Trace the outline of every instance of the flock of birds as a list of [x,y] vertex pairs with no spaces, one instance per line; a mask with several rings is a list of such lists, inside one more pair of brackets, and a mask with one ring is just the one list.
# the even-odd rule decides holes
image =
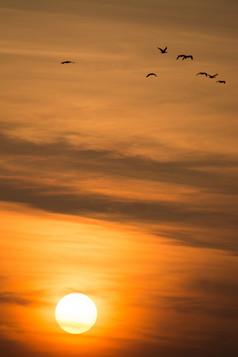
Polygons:
[[[183,60],[181,61],[188,59],[193,60],[193,56],[191,55],[190,55],[181,54],[177,56],[176,60],[177,60],[181,58]],[[200,75],[205,76],[212,79],[217,77],[218,73],[217,73],[213,75],[209,74],[205,72],[200,72],[195,75]],[[167,50],[167,45],[164,49],[159,47],[157,47],[158,51],[159,49],[161,54],[165,54],[168,53]],[[155,76],[157,77],[156,73],[151,72],[153,73],[147,73],[146,78],[147,78],[151,76]],[[225,84],[227,82],[224,80],[218,80],[217,83],[221,83]]]
[[[182,61],[188,59],[193,60],[193,57],[194,56],[190,55],[181,54],[177,56],[176,60],[180,59],[181,57]],[[217,77],[218,73],[217,73],[213,75],[209,74],[205,72],[200,72],[195,75],[200,75],[205,76],[212,79]],[[167,45],[164,49],[159,47],[157,47],[158,51],[159,49],[162,55],[163,54],[169,53],[167,51]],[[75,63],[75,62],[68,60],[64,61],[62,61],[61,64],[70,64]],[[156,76],[157,78],[157,74],[152,72],[146,75],[146,79],[147,78],[151,76]],[[218,80],[217,83],[221,83],[225,84],[227,82],[224,80]]]

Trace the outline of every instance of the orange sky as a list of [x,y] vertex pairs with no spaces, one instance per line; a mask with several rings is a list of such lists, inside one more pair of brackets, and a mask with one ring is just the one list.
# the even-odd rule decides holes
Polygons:
[[[200,356],[232,357],[237,355],[238,295],[237,227],[238,162],[237,155],[237,58],[237,2],[233,0],[156,0],[84,0],[0,0],[1,30],[0,51],[2,84],[0,90],[0,238],[0,348],[2,357],[43,356],[49,357],[84,356],[136,357],[147,356],[177,357]],[[94,327],[83,335],[69,335],[60,329],[54,318],[55,307],[60,298],[71,292],[81,292],[92,298],[98,308],[98,318]],[[218,73],[217,78],[212,79],[195,75],[199,72]],[[193,54],[194,60],[175,60],[179,54]],[[168,54],[160,54],[157,47],[168,47]],[[60,65],[63,60],[71,60],[76,64]],[[153,71],[158,77],[145,77]],[[216,80],[226,80],[226,84],[219,84]]]

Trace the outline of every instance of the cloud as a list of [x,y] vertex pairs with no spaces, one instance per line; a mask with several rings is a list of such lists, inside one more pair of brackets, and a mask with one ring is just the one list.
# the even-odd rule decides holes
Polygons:
[[1,154],[8,159],[19,161],[36,169],[47,170],[56,171],[72,170],[77,173],[89,175],[94,173],[98,175],[104,175],[113,177],[126,178],[141,180],[148,180],[193,187],[210,192],[215,192],[234,195],[238,193],[237,175],[228,169],[238,169],[238,161],[235,157],[217,154],[201,153],[194,153],[187,155],[182,159],[163,161],[157,161],[141,156],[130,156],[113,150],[93,149],[89,149],[72,145],[63,138],[61,138],[53,142],[43,143],[34,143],[2,134],[0,135],[1,145]]
[[23,296],[13,292],[1,292],[0,295],[0,304],[13,304],[25,306],[29,305],[33,303],[32,299]]
[[216,300],[215,306],[213,300],[209,300],[202,298],[189,297],[185,296],[167,296],[165,297],[160,297],[159,299],[165,308],[173,310],[182,314],[196,314],[211,315],[211,316],[223,319],[229,319],[238,320],[238,308],[235,302],[233,300],[233,304],[227,304],[227,301],[223,302],[223,303]]
[[216,296],[216,297],[220,296],[229,298],[232,297],[232,299],[237,300],[238,298],[238,281],[236,277],[234,276],[230,276],[226,278],[227,279],[217,277],[212,279],[207,278],[203,278],[192,280],[189,286],[194,289],[195,288],[207,294],[211,294]]
[[141,357],[146,355],[151,356],[176,357],[201,357],[201,355],[212,357],[236,357],[235,351],[236,347],[234,343],[230,344],[229,337],[224,334],[218,338],[218,334],[214,333],[209,336],[205,337],[205,336],[199,340],[190,341],[189,336],[181,340],[178,339],[176,340],[171,339],[169,344],[161,343],[150,343],[142,341],[134,341],[132,340],[128,342],[126,351],[122,354],[125,356],[137,357]]
[[52,354],[48,351],[44,351],[44,353],[33,348],[26,343],[13,339],[4,336],[5,334],[1,335],[1,332],[0,335],[1,357],[31,357],[33,356],[38,357],[42,357],[43,355],[48,357],[51,356],[57,356],[57,354]]
[[55,187],[31,183],[25,181],[21,179],[4,179],[0,178],[0,200],[10,202],[22,203],[31,205],[36,208],[51,212],[74,215],[81,215],[89,217],[95,217],[118,221],[135,221],[155,223],[181,223],[189,225],[197,225],[202,222],[203,226],[223,227],[228,224],[230,227],[237,228],[237,223],[236,216],[217,211],[213,212],[205,209],[199,210],[189,204],[170,202],[143,200],[121,199],[114,196],[82,191],[72,192],[72,189],[62,186]]
[[[224,31],[233,33],[236,28],[235,15],[234,15],[237,4],[234,0],[229,0],[229,4],[224,12],[224,4],[223,0],[217,0],[216,7],[211,1],[199,0],[194,0],[192,4],[187,0],[180,0],[179,3],[174,0],[160,0],[159,2],[154,0],[148,0],[146,5],[144,1],[108,0],[101,1],[100,4],[95,0],[67,1],[67,4],[63,1],[58,0],[49,2],[44,1],[36,2],[26,1],[22,4],[15,0],[8,1],[3,0],[2,8],[30,11],[61,15],[89,14],[91,19],[96,20],[100,17],[105,22],[120,23],[120,18],[123,18],[124,26],[128,23],[153,26],[157,25],[158,16],[160,20],[160,27],[167,29],[168,25],[170,28],[197,30],[201,31],[200,21],[201,15],[203,18],[203,28],[204,32],[209,30],[211,31],[215,29],[219,35],[221,32],[221,27]],[[210,13],[216,10],[215,15],[211,20]],[[82,16],[81,21],[85,20]]]
[[159,237],[163,237],[166,239],[173,240],[173,244],[175,244],[193,247],[202,248],[225,250],[229,251],[229,253],[234,255],[238,254],[236,242],[236,229],[234,226],[232,229],[226,225],[226,220],[221,213],[221,221],[219,226],[209,225],[205,223],[201,220],[200,223],[194,224],[192,228],[191,225],[186,227],[184,226],[181,228],[178,226],[173,229],[168,230],[158,229],[158,232],[154,229],[153,233]]
[[[214,333],[206,338],[204,337],[199,341],[190,342],[189,337],[181,340],[175,340],[171,338],[166,339],[167,343],[158,340],[155,342],[143,340],[123,339],[108,339],[108,346],[102,351],[97,351],[97,356],[118,356],[133,357],[156,356],[160,355],[164,357],[189,357],[191,356],[198,357],[209,354],[210,357],[236,357],[236,352],[235,333],[228,336],[224,331],[221,335]],[[67,350],[64,349],[60,350],[59,347],[54,350],[47,350],[47,346],[42,348],[42,351],[39,351],[39,347],[34,347],[21,342],[10,339],[0,335],[1,353],[2,357],[30,357],[34,356],[38,357],[47,356],[55,357],[78,356],[78,351],[72,350],[72,348]],[[95,356],[95,350],[92,352],[83,351],[85,356]],[[230,342],[231,335],[234,340]]]
[[[142,156],[125,154],[115,150],[92,149],[71,144],[63,138],[50,142],[36,143],[17,138],[11,137],[2,133],[0,137],[1,141],[2,165],[0,171],[0,200],[25,204],[50,212],[73,215],[78,215],[112,221],[144,225],[153,224],[153,234],[177,240],[183,244],[189,245],[232,250],[236,251],[238,247],[234,232],[238,227],[236,212],[217,203],[219,200],[215,195],[229,196],[229,207],[238,193],[238,184],[236,172],[238,165],[237,159],[231,156],[201,153],[197,152],[192,155],[185,155],[183,159],[177,157],[176,161],[158,161]],[[151,183],[173,185],[170,187],[183,187],[195,190],[189,199],[178,199],[168,192],[169,200],[157,198],[147,198],[147,189]],[[114,180],[128,182],[128,192],[138,190],[144,193],[143,197],[137,198],[129,194],[125,197],[118,186],[117,195],[110,191],[110,183]],[[82,184],[88,181],[96,182],[101,178],[107,178],[109,185],[107,193],[95,191],[93,185]],[[163,224],[180,227],[178,230],[164,232],[158,227]],[[205,237],[201,229],[209,229],[209,238]],[[207,194],[212,195],[207,203]],[[190,231],[198,227],[198,232]]]

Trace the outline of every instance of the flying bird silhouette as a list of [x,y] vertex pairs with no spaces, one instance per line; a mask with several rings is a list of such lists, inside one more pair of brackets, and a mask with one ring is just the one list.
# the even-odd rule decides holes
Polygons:
[[215,82],[220,83],[226,84],[225,83],[227,82],[224,80],[219,80]]
[[176,59],[178,60],[181,56],[182,60],[189,58],[192,60],[193,60],[193,56],[191,55],[186,55],[182,54],[184,55],[178,55]]
[[160,50],[162,54],[167,53],[167,46],[163,49],[159,47],[156,48]]
[[61,62],[61,64],[65,64],[74,63],[76,63],[68,60],[66,61]]
[[209,75],[208,73],[209,78],[214,78],[219,74],[217,73],[213,75]]
[[146,75],[146,79],[147,78],[150,76],[156,76],[156,77],[158,76],[154,73],[150,73]]
[[209,73],[204,72],[200,72],[195,75],[205,75],[207,78],[208,74]]

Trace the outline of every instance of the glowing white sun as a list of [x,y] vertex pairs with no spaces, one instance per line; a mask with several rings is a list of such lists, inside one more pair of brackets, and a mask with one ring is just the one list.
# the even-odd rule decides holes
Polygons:
[[97,310],[95,305],[93,301],[87,296],[83,294],[77,293],[73,293],[63,297],[59,302],[56,307],[55,312],[55,316],[56,320],[61,328],[67,332],[73,334],[80,334],[85,332],[91,328],[94,324],[96,320],[97,316]]

